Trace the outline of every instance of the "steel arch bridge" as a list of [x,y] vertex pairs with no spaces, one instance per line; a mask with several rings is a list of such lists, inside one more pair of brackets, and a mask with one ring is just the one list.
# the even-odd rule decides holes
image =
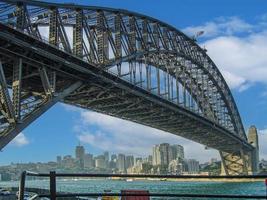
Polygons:
[[1,99],[0,132],[0,148],[4,147],[26,127],[57,102],[62,102],[125,119],[172,133],[205,145],[220,151],[224,170],[227,175],[246,174],[254,170],[252,155],[254,147],[248,142],[236,104],[224,79],[216,66],[203,49],[198,46],[193,40],[172,26],[153,18],[125,10],[69,4],[57,4],[22,0],[18,1],[10,0],[0,0],[0,95]]

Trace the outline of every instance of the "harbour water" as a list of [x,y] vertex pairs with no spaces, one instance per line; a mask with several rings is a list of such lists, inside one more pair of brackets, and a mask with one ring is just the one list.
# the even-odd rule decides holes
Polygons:
[[[147,190],[152,193],[175,193],[179,194],[183,193],[192,194],[213,194],[254,195],[266,195],[266,187],[264,181],[254,182],[187,182],[165,181],[139,180],[130,181],[120,180],[116,180],[98,179],[94,180],[82,179],[58,179],[57,182],[57,191],[68,192],[76,193],[74,192],[87,193],[91,192],[94,193],[100,193],[109,190],[114,193],[119,192],[124,189],[128,189]],[[49,188],[49,184],[48,180],[27,180],[26,183],[26,187],[33,188],[40,188],[47,189]],[[11,181],[9,182],[0,182],[0,187],[15,187],[19,185],[19,182],[15,181]]]

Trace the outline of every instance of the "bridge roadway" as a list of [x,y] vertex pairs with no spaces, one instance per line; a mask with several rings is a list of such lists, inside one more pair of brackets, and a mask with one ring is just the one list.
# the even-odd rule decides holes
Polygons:
[[[192,40],[171,26],[152,18],[128,11],[91,7],[81,7],[72,5],[48,4],[44,2],[3,0],[0,4],[0,94],[1,98],[0,135],[0,149],[6,145],[26,127],[57,102],[61,102],[107,114],[172,133],[202,144],[220,151],[225,171],[227,175],[246,174],[253,169],[251,154],[255,149],[248,141],[236,106],[230,91],[218,69],[202,49]],[[49,38],[48,42],[40,35],[39,26],[49,26]],[[66,33],[66,26],[73,26],[73,49],[70,45],[69,37]],[[8,91],[12,90],[12,99]]]

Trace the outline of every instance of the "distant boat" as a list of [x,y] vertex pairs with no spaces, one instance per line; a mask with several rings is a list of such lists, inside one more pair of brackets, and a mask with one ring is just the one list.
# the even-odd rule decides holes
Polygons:
[[134,180],[131,178],[125,180],[128,182],[132,182]]

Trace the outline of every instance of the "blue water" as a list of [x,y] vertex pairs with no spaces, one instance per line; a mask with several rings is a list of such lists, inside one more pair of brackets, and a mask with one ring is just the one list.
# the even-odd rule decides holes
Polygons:
[[[231,183],[227,182],[185,182],[163,181],[149,181],[151,180],[144,181],[144,180],[128,182],[120,180],[102,180],[104,179],[90,180],[87,179],[83,180],[76,180],[64,179],[66,180],[58,179],[57,182],[57,191],[68,192],[75,192],[90,193],[104,192],[104,190],[110,190],[113,192],[119,192],[124,189],[129,189],[148,190],[152,193],[171,193],[204,194],[218,194],[251,195],[266,195],[266,187],[264,181],[258,182],[235,182]],[[49,188],[49,182],[46,180],[30,180],[26,182],[26,187],[44,188],[47,189]],[[19,182],[0,182],[0,187],[14,187],[18,186]]]

